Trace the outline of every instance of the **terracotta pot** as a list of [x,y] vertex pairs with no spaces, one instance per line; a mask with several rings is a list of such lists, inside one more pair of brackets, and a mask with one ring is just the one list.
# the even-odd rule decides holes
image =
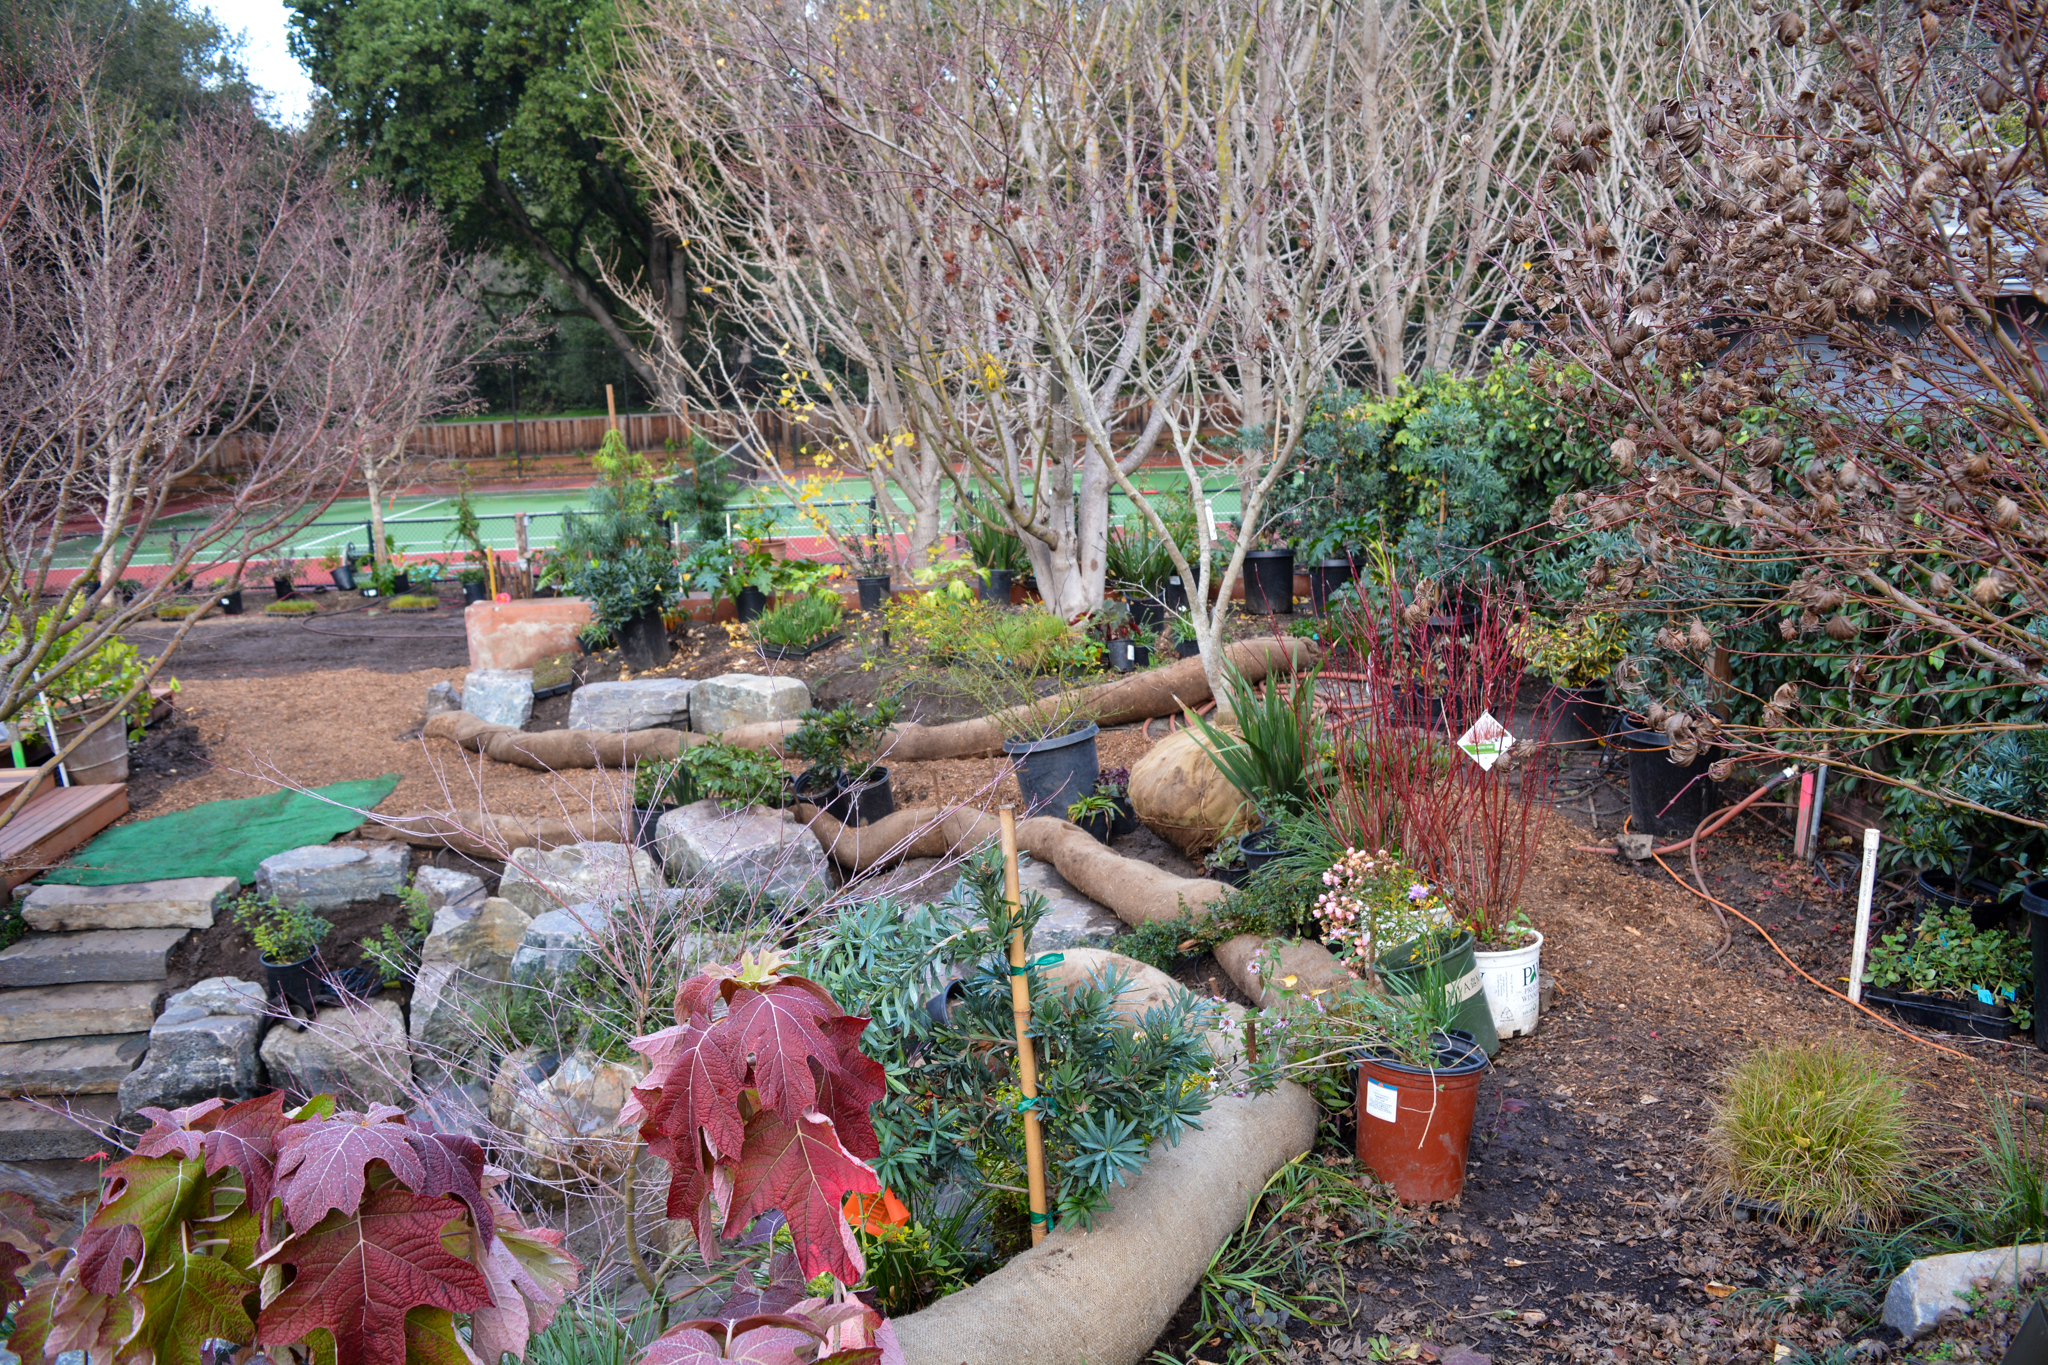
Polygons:
[[1355,1151],[1358,1159],[1406,1203],[1434,1203],[1455,1199],[1462,1192],[1478,1084],[1488,1064],[1484,1050],[1467,1034],[1455,1031],[1441,1037],[1435,1069],[1418,1067],[1384,1055],[1363,1057],[1356,1068],[1357,1100]]

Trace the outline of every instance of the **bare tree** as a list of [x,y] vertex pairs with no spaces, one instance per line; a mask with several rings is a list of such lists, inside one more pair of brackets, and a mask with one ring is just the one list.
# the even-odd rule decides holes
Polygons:
[[[330,503],[362,448],[389,445],[414,416],[406,386],[434,370],[418,352],[436,337],[419,334],[392,350],[381,334],[395,300],[432,298],[446,286],[418,257],[379,255],[360,229],[390,212],[373,189],[347,184],[347,167],[324,167],[312,138],[282,141],[244,116],[200,117],[159,141],[140,140],[128,111],[103,103],[86,62],[57,56],[0,78],[0,408],[9,414],[0,457],[0,721],[19,717],[45,689],[158,605],[183,575],[215,565],[241,566],[281,545]],[[154,527],[175,509],[182,520],[165,565],[129,599],[121,590]],[[182,625],[147,675],[107,700],[109,721],[137,698],[199,616]],[[84,567],[60,588],[60,556]]]

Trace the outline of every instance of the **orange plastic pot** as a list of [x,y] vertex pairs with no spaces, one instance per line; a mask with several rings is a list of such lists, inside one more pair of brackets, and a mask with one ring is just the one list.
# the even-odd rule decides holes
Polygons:
[[1355,1153],[1360,1162],[1406,1203],[1417,1204],[1451,1201],[1462,1192],[1478,1085],[1488,1063],[1484,1050],[1466,1033],[1456,1031],[1440,1036],[1436,1068],[1419,1067],[1384,1055],[1367,1055],[1358,1063]]

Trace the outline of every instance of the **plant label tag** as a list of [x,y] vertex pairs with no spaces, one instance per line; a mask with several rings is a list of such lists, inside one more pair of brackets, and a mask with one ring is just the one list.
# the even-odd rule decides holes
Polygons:
[[1480,766],[1483,771],[1488,771],[1507,754],[1514,741],[1513,734],[1487,710],[1482,713],[1456,742],[1457,747]]
[[1398,1088],[1367,1078],[1365,1110],[1369,1116],[1386,1122],[1396,1122],[1398,1113]]

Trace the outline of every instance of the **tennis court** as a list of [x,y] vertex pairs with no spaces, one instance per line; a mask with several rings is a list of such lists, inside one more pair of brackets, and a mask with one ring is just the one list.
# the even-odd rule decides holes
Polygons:
[[[564,513],[589,508],[588,488],[479,491],[469,494],[485,543],[497,551],[517,548],[517,515],[527,515],[529,548],[551,549],[560,537]],[[385,514],[385,528],[395,549],[410,556],[460,551],[454,540],[457,498],[450,494],[399,498]],[[339,499],[317,519],[292,537],[287,552],[294,558],[316,560],[329,553],[366,552],[370,545],[370,503],[364,498]],[[831,522],[855,534],[868,530],[877,512],[869,483],[850,479],[841,484],[847,495],[822,497],[811,505]],[[162,519],[145,535],[134,562],[140,568],[169,563],[179,541],[207,523],[204,514],[195,512]],[[775,535],[798,538],[816,535],[811,523],[798,514],[794,502],[776,490],[758,488],[735,500],[735,510],[757,501],[775,515]],[[1227,477],[1210,480],[1208,490],[1218,520],[1236,516],[1240,495]],[[1185,486],[1182,474],[1174,469],[1145,469],[1134,480],[1142,489],[1170,491]],[[54,567],[63,570],[83,568],[93,541],[83,535],[61,546]],[[1120,522],[1130,514],[1129,500],[1119,493],[1112,496],[1112,518]],[[954,511],[949,500],[941,519],[948,533],[954,528]],[[908,502],[897,494],[900,525],[908,522]]]

